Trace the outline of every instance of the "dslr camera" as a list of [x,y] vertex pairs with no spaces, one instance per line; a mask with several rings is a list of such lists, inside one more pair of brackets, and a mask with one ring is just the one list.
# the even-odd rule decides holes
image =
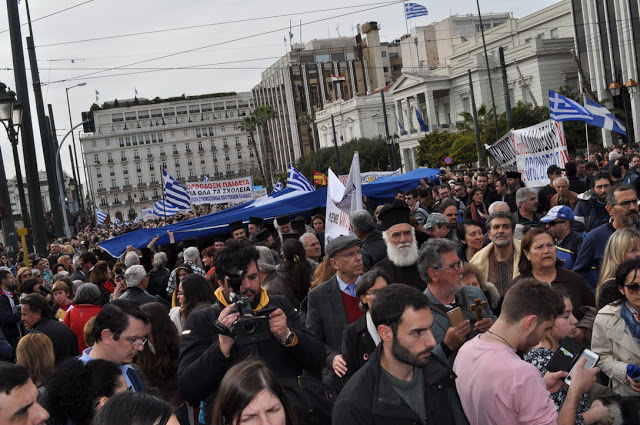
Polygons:
[[269,329],[269,316],[276,308],[263,308],[255,314],[251,307],[251,299],[240,295],[240,289],[242,282],[244,271],[236,269],[225,270],[227,283],[232,289],[231,298],[231,302],[237,305],[232,313],[239,313],[239,317],[233,324],[230,334],[223,324],[224,332],[235,339],[235,344],[242,345],[264,342],[274,338]]

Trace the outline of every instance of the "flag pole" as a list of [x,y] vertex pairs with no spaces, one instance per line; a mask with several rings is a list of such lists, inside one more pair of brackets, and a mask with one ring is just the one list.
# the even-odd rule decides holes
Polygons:
[[[589,146],[588,126],[588,125],[585,121],[585,135],[586,139],[587,157],[587,162],[588,162],[590,157]],[[583,90],[580,91],[583,91],[583,104],[586,104],[586,92],[585,94]]]
[[162,193],[163,203],[164,217],[166,220],[166,202],[164,186],[164,169],[162,169],[161,182]]
[[[411,43],[410,36],[410,31],[408,25],[407,15],[406,10],[406,5],[404,1],[403,2],[403,11],[406,29],[407,37],[408,35],[407,40],[409,44],[409,51],[411,59],[412,59],[412,56],[410,44]],[[416,65],[417,63],[417,58],[416,60]],[[417,71],[417,66],[416,69]]]

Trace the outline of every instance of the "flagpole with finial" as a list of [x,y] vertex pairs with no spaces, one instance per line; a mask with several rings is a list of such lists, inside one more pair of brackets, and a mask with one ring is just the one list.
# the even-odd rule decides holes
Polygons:
[[[411,46],[410,48],[410,45],[411,41],[410,32],[408,25],[407,15],[406,6],[406,2],[403,1],[403,11],[406,29],[407,37],[407,41],[409,44],[409,53],[412,60]],[[416,62],[417,64],[417,60],[416,58]]]

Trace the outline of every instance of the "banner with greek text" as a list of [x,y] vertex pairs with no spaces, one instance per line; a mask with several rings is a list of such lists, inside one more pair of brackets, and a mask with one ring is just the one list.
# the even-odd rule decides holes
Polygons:
[[154,213],[154,209],[152,208],[144,208],[146,209],[142,209],[142,219],[143,221],[152,220],[158,218],[158,216]]
[[324,234],[325,238],[325,247],[332,240],[341,235],[346,235],[355,236],[351,229],[350,220],[350,214],[340,209],[332,200],[332,195],[342,197],[345,191],[345,185],[341,183],[339,179],[329,167],[328,172],[328,180],[325,217],[326,221]]
[[253,184],[252,177],[234,178],[236,179],[187,183],[187,189],[191,199],[191,203],[196,205],[205,204],[211,204],[232,203],[237,204],[247,202],[253,200]]
[[491,146],[485,146],[498,162],[502,166],[508,171],[517,171],[521,173],[523,181],[527,187],[540,187],[549,183],[547,168],[554,164],[563,169],[568,159],[568,151],[562,122],[549,120],[527,128],[516,130],[512,130]]

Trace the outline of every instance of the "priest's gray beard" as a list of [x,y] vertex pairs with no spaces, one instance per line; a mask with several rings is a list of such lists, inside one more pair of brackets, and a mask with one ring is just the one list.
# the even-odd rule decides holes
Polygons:
[[419,255],[418,250],[417,241],[414,234],[412,243],[404,242],[406,243],[400,243],[395,246],[391,244],[386,237],[386,233],[384,233],[384,238],[387,242],[387,253],[389,258],[394,265],[401,267],[411,266],[416,263]]

